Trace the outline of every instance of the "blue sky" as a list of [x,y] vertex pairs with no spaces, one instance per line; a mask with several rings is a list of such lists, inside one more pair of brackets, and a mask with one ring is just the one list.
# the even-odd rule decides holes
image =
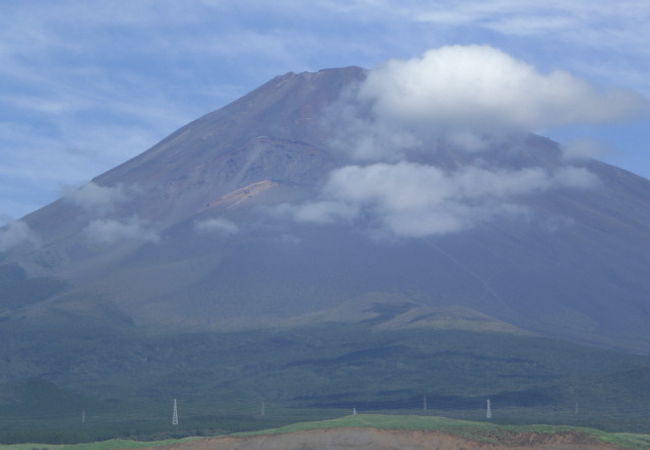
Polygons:
[[[0,221],[19,217],[59,197],[65,189],[77,185],[143,151],[190,120],[226,104],[278,74],[350,65],[375,67],[387,59],[416,57],[426,50],[450,44],[488,44],[544,70],[563,69],[598,86],[625,88],[650,98],[650,2],[623,0],[618,2],[502,0],[453,1],[377,0],[277,0],[273,2],[240,0],[104,0],[100,2],[23,0],[0,3]],[[650,118],[639,119],[606,125],[575,126],[541,131],[557,140],[592,139],[604,148],[602,159],[650,178]]]

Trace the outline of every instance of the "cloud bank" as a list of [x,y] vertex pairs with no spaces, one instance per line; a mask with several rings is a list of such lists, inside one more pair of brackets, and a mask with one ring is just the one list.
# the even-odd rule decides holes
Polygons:
[[527,168],[519,170],[492,170],[471,166],[448,173],[434,166],[407,162],[401,162],[396,164],[378,163],[365,166],[347,166],[332,172],[323,192],[326,201],[296,206],[291,210],[293,219],[299,222],[327,224],[343,219],[352,220],[362,212],[377,221],[382,230],[401,237],[418,237],[464,231],[492,218],[521,216],[529,212],[522,201],[526,196],[558,188],[590,188],[598,184],[597,178],[585,169],[569,166],[550,171],[539,168]]
[[332,171],[318,201],[299,205],[283,205],[283,211],[295,221],[322,224],[349,222],[359,218],[368,219],[384,232],[403,237],[438,235],[466,230],[492,219],[527,215],[532,211],[525,206],[527,197],[556,189],[589,189],[599,185],[597,177],[586,168],[570,164],[593,157],[594,145],[574,144],[558,150],[546,144],[537,146],[527,137],[530,130],[580,123],[603,123],[635,115],[648,108],[648,102],[637,94],[622,90],[600,90],[564,71],[543,72],[491,46],[448,46],[428,51],[420,58],[390,61],[369,73],[364,81],[333,107],[328,117],[333,131],[332,146],[350,158],[353,163]]
[[599,124],[639,116],[650,112],[650,101],[631,91],[620,89],[599,89],[561,69],[544,73],[527,63],[487,45],[455,45],[429,50],[420,57],[404,60],[392,59],[370,72],[355,92],[329,113],[336,131],[332,145],[358,160],[375,161],[394,161],[404,159],[404,153],[427,146],[435,150],[435,143],[472,151],[485,149],[500,136],[548,129],[575,124]]
[[483,45],[459,46],[455,45],[429,50],[420,57],[407,60],[392,60],[370,73],[358,92],[360,99],[373,101],[373,113],[378,117],[410,124],[436,124],[444,126],[462,126],[474,129],[509,128],[529,130],[576,123],[602,123],[627,117],[649,106],[644,99],[633,92],[614,89],[599,91],[585,81],[559,70],[544,74],[528,64],[492,47]]

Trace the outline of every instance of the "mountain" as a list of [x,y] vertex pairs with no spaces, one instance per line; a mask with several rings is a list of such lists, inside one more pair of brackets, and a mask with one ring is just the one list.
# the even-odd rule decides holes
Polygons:
[[[314,361],[309,363],[303,347],[276,370],[298,381],[306,366],[316,378],[320,367],[331,369],[359,358],[383,359],[418,342],[417,336],[444,336],[452,342],[487,342],[490,335],[501,349],[512,345],[518,358],[546,349],[553,355],[520,371],[534,381],[467,392],[472,402],[492,392],[549,402],[569,399],[570,378],[589,375],[556,363],[581,353],[546,338],[647,355],[650,345],[650,180],[593,159],[567,161],[558,144],[535,134],[506,135],[481,152],[463,152],[443,143],[430,152],[431,142],[423,141],[404,164],[462,174],[465,167],[498,176],[578,173],[596,181],[587,188],[576,188],[571,182],[548,188],[544,184],[515,196],[514,214],[491,214],[505,205],[487,204],[485,218],[460,230],[416,236],[390,235],[373,214],[361,213],[352,220],[293,220],[300,205],[322,205],[334,170],[365,165],[335,145],[333,138],[346,119],[345,101],[366,76],[364,69],[352,67],[278,76],[238,100],[187,125],[138,156],[95,178],[92,183],[21,219],[38,238],[39,245],[17,248],[0,255],[0,334],[4,338],[2,383],[38,377],[90,394],[94,391],[151,396],[155,392],[169,394],[172,381],[190,369],[166,372],[165,365],[186,357],[182,343],[211,352],[229,341],[224,359],[248,375],[222,381],[242,393],[249,386],[263,384],[237,356],[237,339],[250,339],[271,353],[247,350],[261,360],[282,350],[268,333],[289,333],[278,339],[295,344],[293,331],[312,346]],[[612,360],[605,371],[594,371],[593,386],[624,386],[635,371],[648,371],[644,357],[594,353],[589,361]],[[278,399],[303,398],[301,405],[349,406],[351,401],[374,403],[390,374],[373,381],[372,393],[340,393],[328,385],[326,398],[307,401],[311,391],[291,392],[277,377]],[[218,368],[218,360],[196,356],[188,364],[204,375]],[[412,403],[419,381],[412,377],[402,394]],[[475,343],[461,349],[447,348],[439,352],[464,358]],[[129,381],[120,372],[122,365],[145,377]],[[499,183],[491,178],[478,180],[479,190]],[[548,368],[548,378],[537,378],[535,364]],[[417,199],[437,195],[425,189],[410,194]],[[502,367],[487,378],[512,377]],[[447,373],[454,378],[462,372],[465,361]],[[430,350],[407,356],[411,365]],[[385,350],[373,350],[372,341],[384,342]],[[480,361],[485,349],[472,354],[470,361]],[[560,390],[549,396],[545,390],[551,385]],[[162,377],[147,386],[154,371]],[[449,405],[465,405],[462,395]],[[463,206],[476,207],[478,195]],[[335,402],[336,394],[353,400]],[[203,383],[195,372],[188,379]],[[371,111],[361,109],[361,117],[371,116]],[[488,371],[500,365],[493,358]],[[395,405],[407,401],[397,395]]]
[[[593,159],[572,164],[597,175],[599,186],[586,190],[565,188],[529,195],[524,201],[537,213],[533,220],[496,219],[464,232],[383,242],[364,235],[359,224],[323,226],[274,220],[274,206],[315,198],[331,170],[345,164],[345,155],[331,149],[330,131],[322,119],[349,87],[364,80],[365,70],[352,67],[279,76],[242,98],[183,127],[147,151],[94,179],[96,186],[131,191],[108,211],[86,208],[64,198],[28,215],[24,220],[40,237],[43,246],[27,254],[9,254],[5,261],[19,264],[38,279],[56,279],[67,287],[46,299],[36,297],[27,305],[7,304],[6,316],[49,321],[53,315],[72,315],[113,325],[173,329],[237,329],[277,323],[382,293],[427,307],[441,308],[461,306],[535,333],[646,353],[650,352],[650,334],[646,326],[650,317],[650,181]],[[520,142],[499,144],[509,150],[490,155],[501,168],[566,166],[556,143],[530,134]],[[467,156],[444,149],[418,158],[438,167],[462,166]],[[127,238],[94,242],[88,239],[90,222],[96,231]]]

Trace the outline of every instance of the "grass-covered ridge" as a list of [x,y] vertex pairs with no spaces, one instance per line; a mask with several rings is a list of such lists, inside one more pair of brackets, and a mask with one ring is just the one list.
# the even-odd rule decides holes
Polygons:
[[[296,423],[276,428],[244,433],[237,433],[230,435],[244,438],[262,435],[278,434],[305,431],[344,428],[371,428],[385,430],[409,430],[442,432],[480,442],[500,444],[500,436],[511,436],[517,433],[546,433],[550,434],[571,432],[583,434],[587,438],[612,444],[623,448],[636,449],[650,449],[650,434],[610,433],[591,428],[555,425],[503,425],[486,422],[459,420],[436,416],[360,414],[355,416],[347,416],[328,420]],[[163,446],[201,438],[191,437],[190,438],[153,441],[115,440],[78,444],[64,445],[30,444],[0,445],[0,450],[31,450],[36,449],[63,450],[98,450]]]
[[132,448],[139,448],[175,444],[191,440],[198,439],[193,437],[188,438],[160,440],[156,441],[143,441],[119,439],[114,439],[103,441],[74,444],[42,444],[26,443],[20,444],[0,445],[0,450],[91,450],[104,450]]
[[460,420],[436,416],[396,415],[368,414],[360,414],[355,416],[348,416],[322,421],[296,423],[274,429],[235,434],[242,437],[269,434],[325,429],[348,428],[373,428],[387,430],[403,430],[436,431],[443,432],[477,441],[498,443],[498,437],[500,433],[544,433],[579,432],[589,437],[626,448],[643,449],[650,449],[650,434],[618,433],[610,433],[592,428],[556,425],[503,425],[487,422]]

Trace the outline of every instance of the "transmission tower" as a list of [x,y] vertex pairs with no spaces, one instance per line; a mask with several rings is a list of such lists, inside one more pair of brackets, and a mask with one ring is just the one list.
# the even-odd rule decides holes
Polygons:
[[260,414],[263,418],[265,415],[265,403],[262,399],[261,403]]
[[486,418],[489,419],[493,418],[492,417],[491,400],[487,398]]
[[81,423],[84,424],[85,424],[86,420],[86,414],[85,409],[82,409],[81,414]]
[[173,408],[172,421],[172,425],[178,425],[179,422],[178,419],[177,400],[175,398],[173,401]]
[[423,397],[423,409],[425,412],[428,408],[427,401],[427,397],[425,394]]

